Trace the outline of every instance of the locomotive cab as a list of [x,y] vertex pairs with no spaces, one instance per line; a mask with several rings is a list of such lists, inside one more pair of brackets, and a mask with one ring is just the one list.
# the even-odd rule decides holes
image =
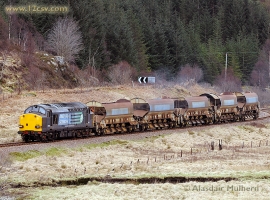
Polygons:
[[87,109],[86,105],[79,102],[72,102],[70,103],[62,103],[44,104],[34,105],[29,107],[25,110],[23,115],[20,116],[19,121],[19,128],[18,135],[19,133],[24,141],[33,140],[43,141],[52,140],[62,137],[76,137],[87,136],[90,134],[92,126],[92,115]]
[[47,115],[49,114],[44,107],[38,105],[34,105],[29,107],[24,111],[24,114],[20,116],[19,121],[19,129],[18,134],[21,134],[22,138],[24,141],[28,141],[30,139],[34,140],[35,135],[40,134],[42,130],[43,125],[46,124]]

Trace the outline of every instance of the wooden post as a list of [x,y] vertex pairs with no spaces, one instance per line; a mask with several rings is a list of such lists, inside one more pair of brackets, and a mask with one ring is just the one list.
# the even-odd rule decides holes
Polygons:
[[219,150],[222,150],[222,140],[219,140]]
[[211,144],[211,150],[214,150],[214,141],[212,141]]

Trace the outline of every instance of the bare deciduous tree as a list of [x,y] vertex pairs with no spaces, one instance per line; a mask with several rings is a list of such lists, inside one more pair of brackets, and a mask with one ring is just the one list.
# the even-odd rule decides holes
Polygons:
[[227,71],[227,75],[225,79],[225,73],[223,70],[222,74],[217,77],[214,82],[214,85],[218,86],[220,88],[220,92],[231,92],[242,91],[241,84],[241,80],[233,74],[235,73],[233,71],[230,67]]
[[39,89],[37,88],[39,84],[38,83],[42,74],[41,75],[41,70],[38,68],[32,65],[29,67],[29,71],[28,73],[25,77],[26,82],[28,83],[32,90],[33,89]]
[[48,35],[47,46],[48,50],[50,50],[54,52],[59,56],[63,56],[66,62],[67,61],[73,61],[75,57],[83,47],[82,46],[82,38],[80,30],[79,32],[79,27],[77,22],[70,18],[59,18],[55,23]]
[[270,77],[269,64],[270,44],[270,40],[268,39],[263,46],[263,47],[261,51],[257,62],[255,65],[250,77],[250,83],[255,86],[260,86],[258,87],[265,88],[269,83]]
[[132,79],[133,70],[131,66],[125,61],[123,61],[118,64],[111,66],[108,70],[108,76],[113,84],[126,84],[131,83]]
[[188,64],[181,68],[181,69],[178,74],[178,78],[177,79],[181,82],[186,82],[192,80],[196,82],[200,81],[203,77],[203,72],[201,68],[198,68],[200,67],[196,65],[194,66],[193,67]]
[[70,65],[70,69],[72,66],[73,70],[73,71],[76,77],[78,77],[79,82],[81,87],[89,87],[98,86],[100,83],[98,79],[93,76],[92,68],[88,66],[84,69],[80,69],[75,65]]
[[0,50],[4,50],[8,49],[8,35],[6,29],[7,31],[7,25],[3,18],[0,15]]
[[5,51],[1,52],[2,57],[1,55],[3,61],[1,62],[0,63],[1,68],[0,71],[0,81],[3,77],[4,69],[6,63],[7,53],[8,52]]
[[251,74],[251,79],[250,81],[252,85],[257,86],[264,88],[267,86],[269,78],[268,76],[269,74],[268,69],[269,71],[269,64],[264,61],[261,60],[256,63],[254,68]]

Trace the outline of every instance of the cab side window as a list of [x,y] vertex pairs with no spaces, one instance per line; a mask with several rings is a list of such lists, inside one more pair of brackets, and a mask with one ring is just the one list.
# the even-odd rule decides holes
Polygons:
[[58,124],[58,115],[53,115],[53,124]]

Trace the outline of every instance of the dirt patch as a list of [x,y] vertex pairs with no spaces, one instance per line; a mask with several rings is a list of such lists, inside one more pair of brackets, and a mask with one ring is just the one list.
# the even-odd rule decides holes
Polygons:
[[266,125],[259,122],[251,122],[250,125],[258,128],[267,128],[267,126]]
[[[79,185],[86,185],[90,182],[96,182],[105,183],[116,184],[114,183],[123,184],[136,184],[134,185],[141,184],[155,184],[170,183],[174,184],[192,182],[213,182],[224,181],[226,182],[234,180],[239,180],[239,179],[232,177],[186,177],[182,176],[176,177],[177,176],[167,177],[158,178],[160,177],[137,178],[113,178],[109,175],[106,176],[102,178],[100,177],[88,177],[78,178],[66,180],[54,180],[50,183],[42,183],[36,182],[31,185],[32,188],[36,187],[49,186],[53,187]],[[18,188],[29,187],[29,185],[25,185],[20,183],[18,184],[11,184],[10,186],[14,188]]]

